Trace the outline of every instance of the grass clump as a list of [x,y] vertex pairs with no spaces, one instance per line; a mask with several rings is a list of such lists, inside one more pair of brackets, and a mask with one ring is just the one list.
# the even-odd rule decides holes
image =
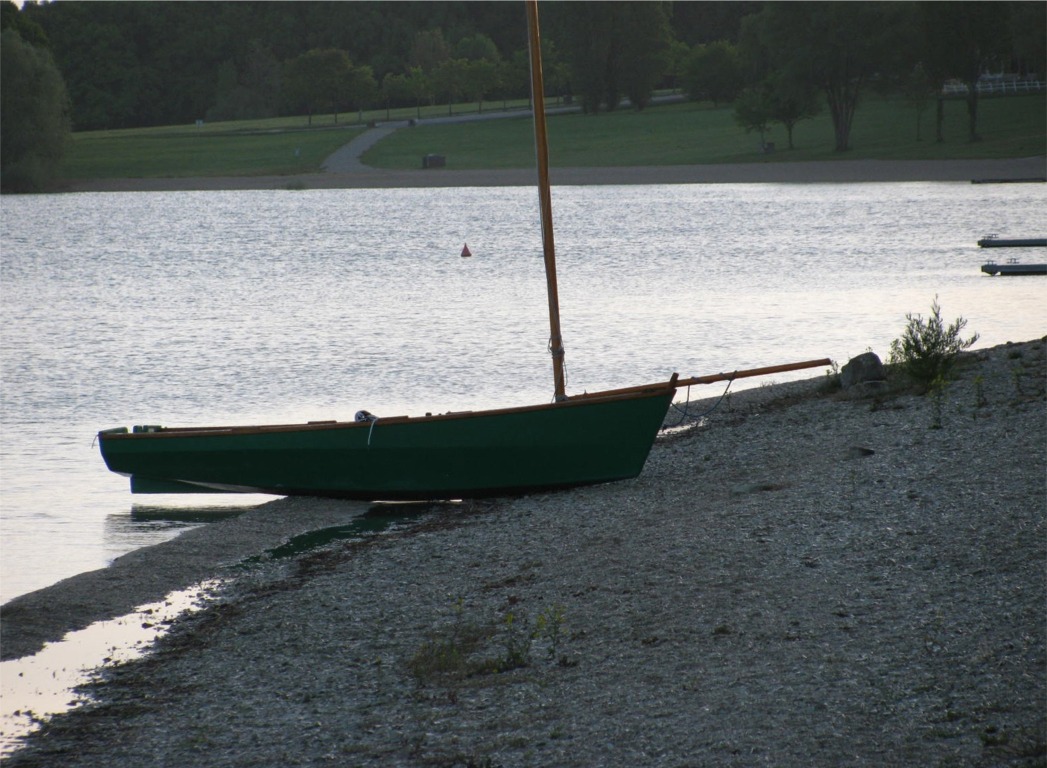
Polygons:
[[433,635],[416,652],[407,663],[408,669],[415,678],[422,682],[426,682],[445,677],[460,678],[475,673],[475,663],[472,658],[485,644],[493,633],[492,627],[465,620],[463,601],[459,600],[456,605],[455,618],[451,626]]
[[540,613],[532,624],[522,612],[508,611],[500,621],[476,621],[466,618],[461,600],[456,605],[455,619],[451,624],[435,631],[407,662],[408,671],[422,684],[438,682],[454,684],[470,677],[504,673],[531,666],[533,645],[537,641],[549,659],[562,667],[576,666],[562,651],[565,621],[563,607],[558,605]]
[[940,391],[953,371],[959,354],[972,346],[980,338],[977,332],[965,340],[961,335],[968,321],[960,317],[947,327],[941,317],[941,309],[936,296],[931,305],[931,314],[926,320],[920,315],[906,314],[907,325],[902,335],[891,343],[888,362],[899,367],[911,381],[927,391]]

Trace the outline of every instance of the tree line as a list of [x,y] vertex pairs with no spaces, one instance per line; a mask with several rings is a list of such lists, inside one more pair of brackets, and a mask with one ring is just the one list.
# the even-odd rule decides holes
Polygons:
[[[478,93],[484,96],[526,98],[526,25],[522,2],[193,2],[70,2],[26,3],[17,15],[40,31],[36,43],[48,48],[68,87],[75,130],[85,130],[190,123],[198,119],[308,113],[309,108],[330,109],[332,96],[317,97],[318,84],[306,87],[299,75],[317,63],[320,51],[338,71],[347,65],[330,51],[344,52],[351,75],[336,98],[339,108],[370,107],[388,101],[400,105]],[[694,8],[672,13],[668,3],[651,3],[648,12],[662,24],[670,16],[678,26],[674,33],[696,41],[703,39],[691,28],[698,27],[718,36],[733,37],[744,10],[754,5],[745,3],[713,13]],[[558,23],[560,15],[569,19],[572,12],[553,2],[543,9],[543,29],[550,37],[549,64],[553,64],[567,37],[586,33]],[[606,12],[618,3],[599,3]],[[328,84],[339,79],[325,74]]]
[[1047,62],[1047,4],[1030,2],[954,2],[876,3],[794,2],[769,4],[742,19],[737,41],[720,40],[691,50],[684,82],[690,95],[734,104],[737,121],[748,130],[764,132],[771,121],[784,125],[791,149],[795,124],[827,108],[831,114],[837,151],[847,151],[856,107],[868,89],[905,98],[920,114],[932,103],[936,103],[935,140],[943,141],[943,86],[953,79],[966,84],[969,141],[978,141],[978,79],[989,73],[1043,79]]
[[[0,5],[6,64],[8,47],[21,60],[24,46],[32,50],[35,64],[0,69],[4,93],[33,92],[32,67],[56,70],[58,85],[46,89],[59,125],[81,130],[189,123],[199,119],[228,120],[325,113],[474,100],[481,111],[486,100],[528,98],[526,26],[521,2],[90,2],[28,3],[20,9],[7,0]],[[763,132],[771,121],[785,125],[791,144],[794,125],[826,107],[832,115],[838,150],[847,150],[856,104],[868,87],[903,93],[917,105],[931,103],[945,81],[954,78],[973,84],[983,72],[1044,73],[1047,4],[1032,2],[563,2],[542,4],[543,55],[548,93],[576,101],[586,113],[617,109],[622,102],[643,110],[658,87],[680,88],[692,98],[733,104],[741,126]],[[971,139],[976,139],[977,89],[968,88]]]

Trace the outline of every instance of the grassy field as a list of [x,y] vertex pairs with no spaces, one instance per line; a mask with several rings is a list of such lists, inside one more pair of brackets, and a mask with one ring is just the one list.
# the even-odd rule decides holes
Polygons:
[[325,158],[360,132],[359,126],[338,129],[282,130],[241,132],[226,130],[199,130],[194,128],[134,130],[75,134],[62,166],[62,175],[68,179],[270,175],[289,175],[317,171]]
[[[1043,154],[1047,149],[1047,98],[1042,95],[981,100],[978,130],[984,140],[972,143],[967,140],[967,109],[962,101],[950,101],[945,104],[944,144],[934,142],[933,107],[922,115],[921,141],[916,141],[916,112],[896,101],[870,100],[856,112],[849,153],[835,153],[831,118],[827,112],[794,128],[794,150],[788,150],[785,129],[776,124],[765,138],[777,145],[773,157],[759,152],[759,135],[748,134],[735,123],[732,109],[690,102],[650,108],[641,112],[625,110],[595,116],[576,114],[551,116],[548,121],[551,165],[565,167],[686,164],[847,159],[946,159],[1019,157]],[[364,156],[364,163],[384,168],[415,168],[421,156],[429,152],[446,155],[449,167],[467,169],[526,167],[533,164],[533,143],[529,121],[522,119],[459,125],[420,126],[397,133],[381,142]]]
[[[934,142],[934,105],[922,114],[921,142],[916,140],[916,111],[900,101],[868,98],[856,112],[849,153],[835,153],[831,120],[827,112],[796,126],[793,150],[788,150],[785,129],[775,124],[766,138],[778,147],[773,154],[760,153],[758,134],[747,134],[734,121],[732,108],[689,102],[653,107],[640,112],[625,109],[597,115],[566,114],[549,116],[550,158],[553,167],[580,167],[857,159],[952,159],[1020,157],[1044,154],[1047,149],[1047,96],[1041,95],[981,99],[978,126],[982,141],[968,142],[966,104],[955,99],[945,102],[944,144]],[[301,117],[258,121],[74,134],[62,173],[68,179],[102,178],[252,175],[287,175],[318,171],[323,159],[362,130],[365,122],[387,120],[383,109],[358,115],[342,115],[337,125],[330,115],[314,117],[311,129]],[[451,124],[425,124],[425,117],[447,116],[447,105],[424,109],[420,125],[399,131],[379,143],[363,157],[366,164],[389,169],[419,168],[423,154],[434,153],[446,156],[449,169],[488,169],[530,167],[534,163],[532,127],[522,111],[516,118]],[[418,114],[413,110],[394,110],[387,119],[407,119]],[[477,110],[475,104],[455,106],[455,115]],[[502,105],[486,105],[485,112]]]
[[[310,122],[306,117],[288,117],[259,120],[74,133],[62,165],[62,177],[69,179],[274,175],[290,175],[318,171],[324,159],[363,130],[367,123],[448,116],[447,104],[419,109],[374,110],[361,114],[315,115]],[[522,111],[527,105],[526,101],[486,105],[486,111],[505,107]],[[477,112],[476,104],[454,106],[454,114]]]

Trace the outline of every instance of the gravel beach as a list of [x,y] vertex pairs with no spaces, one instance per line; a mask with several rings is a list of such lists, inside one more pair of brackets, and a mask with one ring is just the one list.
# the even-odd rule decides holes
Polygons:
[[90,692],[94,702],[49,722],[6,766],[761,766],[1043,766],[1047,760],[1047,364],[1043,339],[970,352],[942,399],[897,391],[832,389],[830,376],[746,390],[719,399],[719,386],[668,419],[682,425],[657,440],[643,474],[635,480],[565,492],[433,508],[405,529],[235,570],[228,567],[301,531],[358,516],[365,507],[326,500],[282,499],[120,559],[110,570],[81,576],[3,606],[3,648],[31,649],[45,638],[145,597],[210,577],[226,578],[209,607],[176,623],[151,656],[107,670]]

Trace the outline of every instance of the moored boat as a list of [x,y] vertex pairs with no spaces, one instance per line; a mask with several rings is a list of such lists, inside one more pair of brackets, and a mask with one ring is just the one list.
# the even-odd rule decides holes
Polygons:
[[98,434],[102,455],[110,470],[130,477],[132,493],[186,493],[251,492],[284,495],[307,495],[370,500],[424,500],[478,498],[550,490],[627,479],[639,475],[678,388],[831,365],[829,358],[808,361],[681,379],[675,374],[667,381],[635,387],[576,395],[542,405],[416,417],[402,416],[383,418],[367,414],[357,421],[328,421],[286,425],[172,428],[150,425],[104,430]]
[[623,479],[638,476],[676,390],[671,381],[629,391],[583,396],[537,406],[415,417],[400,416],[363,421],[325,422],[290,425],[189,428],[139,427],[100,433],[101,450],[109,470],[130,476],[133,493],[212,492],[220,491],[323,496],[370,500],[416,500],[472,498],[554,489]]

